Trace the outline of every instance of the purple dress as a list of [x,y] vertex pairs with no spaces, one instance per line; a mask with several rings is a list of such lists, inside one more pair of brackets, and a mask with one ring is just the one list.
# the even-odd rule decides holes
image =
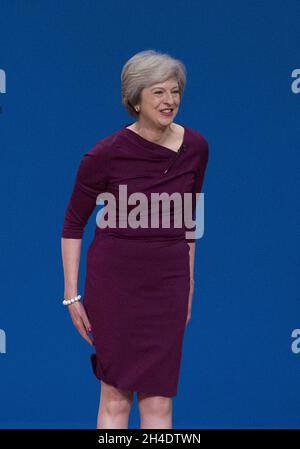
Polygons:
[[[96,223],[94,237],[88,249],[83,303],[92,326],[95,352],[91,356],[92,369],[97,378],[120,389],[135,391],[152,395],[171,397],[177,394],[183,340],[187,315],[190,282],[189,253],[188,242],[196,241],[185,237],[185,224],[180,228],[172,227],[164,228],[159,221],[159,227],[122,227],[116,221],[116,227],[100,228]],[[82,238],[85,226],[96,205],[96,197],[103,192],[111,192],[116,199],[116,207],[122,218],[140,203],[127,204],[127,213],[118,198],[119,185],[127,185],[127,196],[135,192],[143,192],[149,200],[152,192],[181,192],[200,193],[208,159],[208,143],[200,133],[192,128],[184,127],[184,137],[181,147],[177,152],[148,140],[128,128],[130,123],[96,143],[81,159],[74,186],[65,214],[62,232],[62,238]]]

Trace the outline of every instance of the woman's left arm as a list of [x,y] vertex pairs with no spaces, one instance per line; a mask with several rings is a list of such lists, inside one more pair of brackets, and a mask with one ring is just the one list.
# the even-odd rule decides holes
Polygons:
[[[195,197],[195,195],[200,194],[208,161],[209,149],[208,143],[206,139],[201,135],[200,144],[199,150],[201,151],[201,156],[198,168],[195,176],[195,180],[192,193],[193,193],[193,216],[196,209],[196,205],[199,198],[199,196]],[[189,246],[190,275],[190,289],[189,296],[188,311],[186,325],[190,319],[191,315],[191,311],[194,289],[194,272],[195,250],[195,246],[196,238],[191,238],[186,240]]]
[[189,248],[189,256],[190,276],[190,289],[189,293],[188,312],[186,324],[187,325],[191,317],[191,312],[192,304],[194,289],[194,270],[195,250],[195,242],[188,242]]

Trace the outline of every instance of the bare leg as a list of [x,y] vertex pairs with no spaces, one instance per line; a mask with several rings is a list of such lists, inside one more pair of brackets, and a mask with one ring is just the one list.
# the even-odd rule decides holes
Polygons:
[[97,421],[97,429],[128,429],[128,420],[133,399],[133,391],[126,391],[118,389],[113,386],[101,381],[101,393]]
[[152,396],[140,393],[137,393],[138,405],[140,413],[140,419],[141,429],[150,429],[154,428],[159,429],[172,429],[172,398],[161,396]]

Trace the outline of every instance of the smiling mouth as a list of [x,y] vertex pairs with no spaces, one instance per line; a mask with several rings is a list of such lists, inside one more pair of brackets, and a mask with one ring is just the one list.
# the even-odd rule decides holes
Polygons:
[[163,115],[167,116],[171,116],[173,113],[173,109],[166,109],[158,111]]

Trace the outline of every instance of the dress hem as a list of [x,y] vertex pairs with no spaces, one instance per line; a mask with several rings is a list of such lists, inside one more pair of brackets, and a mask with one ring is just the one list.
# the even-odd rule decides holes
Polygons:
[[91,354],[90,358],[93,372],[97,379],[115,387],[116,388],[127,391],[131,391],[135,392],[149,395],[154,396],[175,397],[177,395],[177,391],[175,392],[163,393],[159,392],[147,391],[143,388],[141,389],[138,387],[134,387],[124,386],[119,383],[121,382],[112,382],[108,380],[104,374],[102,369],[100,367],[100,374],[98,371],[98,367],[97,360],[95,352],[94,354]]

